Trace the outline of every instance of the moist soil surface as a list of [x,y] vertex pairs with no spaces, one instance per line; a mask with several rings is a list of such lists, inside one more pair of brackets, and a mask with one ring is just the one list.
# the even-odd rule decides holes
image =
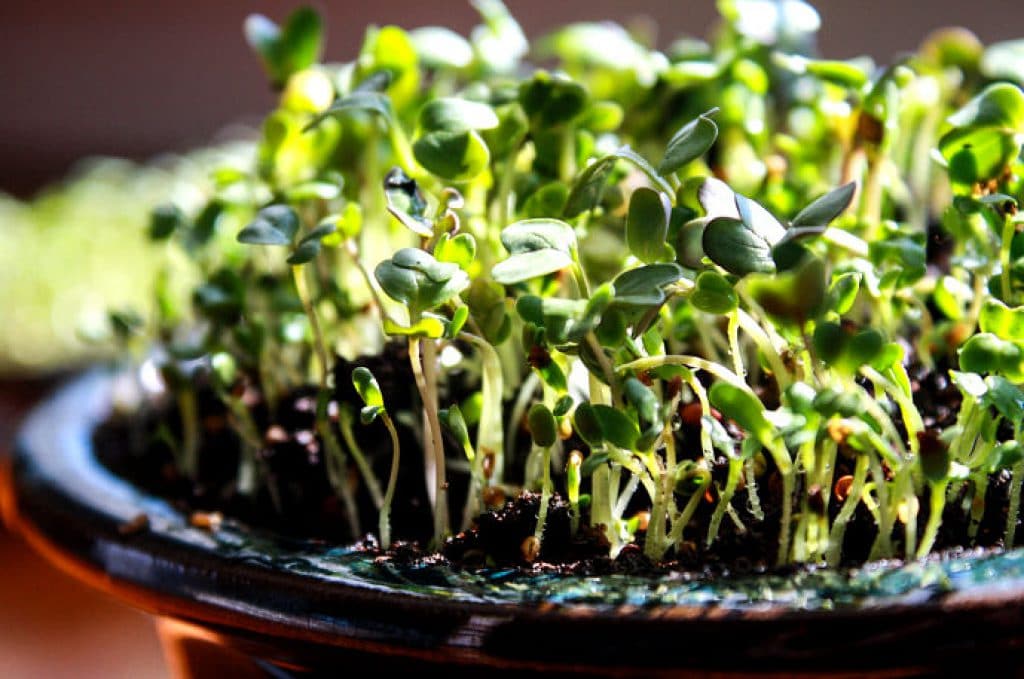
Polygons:
[[[94,441],[99,460],[115,473],[188,513],[220,512],[256,528],[293,537],[348,544],[359,542],[398,563],[440,557],[454,567],[470,569],[497,567],[579,574],[683,572],[705,577],[780,572],[773,565],[777,546],[782,490],[781,478],[768,455],[757,483],[764,520],[757,520],[749,505],[746,488],[741,485],[733,499],[736,520],[726,516],[712,545],[704,544],[719,485],[724,487],[727,465],[725,458],[716,459],[710,485],[685,533],[681,550],[670,550],[663,563],[651,563],[643,554],[645,512],[651,501],[641,487],[632,498],[624,516],[638,521],[637,539],[612,558],[603,532],[588,527],[588,509],[582,503],[578,531],[572,532],[572,508],[558,492],[552,495],[540,553],[532,543],[540,499],[539,493],[487,493],[490,508],[470,522],[471,527],[448,540],[437,555],[426,552],[432,524],[417,434],[396,417],[403,454],[392,513],[394,546],[383,552],[367,534],[376,524],[377,513],[369,491],[350,459],[348,482],[355,498],[359,521],[352,521],[328,480],[325,455],[315,431],[316,389],[298,389],[278,401],[274,418],[256,389],[242,382],[235,391],[250,407],[264,440],[255,463],[259,480],[254,493],[239,492],[238,471],[243,448],[231,425],[229,411],[211,389],[200,386],[197,395],[201,437],[195,481],[180,476],[173,452],[183,426],[176,407],[151,408],[129,419],[110,419],[95,430]],[[353,408],[351,433],[379,479],[386,479],[392,459],[389,438],[379,421],[365,427],[358,422],[358,399],[347,377],[358,364],[368,366],[377,377],[391,411],[415,410],[413,380],[404,347],[392,343],[382,355],[349,361],[337,358],[335,397],[328,410],[337,428],[341,408]],[[974,540],[968,538],[970,500],[965,491],[947,502],[935,551],[1000,546],[1009,504],[1009,475],[999,473],[991,475],[983,515]],[[915,363],[908,368],[916,403],[927,429],[935,432],[952,424],[960,405],[960,391],[950,382],[946,364],[930,369]],[[842,566],[858,566],[866,561],[877,532],[872,515],[862,502],[846,529]],[[676,447],[682,457],[700,457],[699,418],[681,408]],[[468,474],[454,467],[449,472],[449,502],[456,525],[468,486]],[[839,487],[832,491],[826,508],[819,490],[797,485],[796,499],[808,492],[810,510],[836,516],[841,507]],[[854,456],[840,446],[834,477],[837,487],[853,470]],[[457,401],[468,393],[456,374],[443,398]],[[518,432],[515,449],[525,456],[530,442],[524,427]],[[585,443],[574,437],[564,441],[564,449],[589,453]],[[903,528],[898,523],[892,537],[897,553],[902,553]],[[917,519],[919,536],[928,517],[926,496]],[[445,441],[449,460],[457,460],[460,454],[454,440]],[[506,488],[521,487],[522,479],[507,479]],[[742,435],[728,420],[725,428],[734,436]],[[677,494],[674,499],[680,508],[690,498]],[[556,488],[563,481],[556,473]]]

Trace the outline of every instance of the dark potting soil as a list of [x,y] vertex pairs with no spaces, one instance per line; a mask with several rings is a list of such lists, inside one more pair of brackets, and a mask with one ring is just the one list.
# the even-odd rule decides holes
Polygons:
[[[362,541],[372,550],[377,544],[365,535],[376,526],[377,511],[361,476],[350,458],[348,481],[357,505],[359,534],[352,533],[345,507],[328,481],[325,453],[315,430],[316,388],[300,388],[280,399],[273,416],[255,388],[240,383],[235,392],[249,404],[263,441],[255,464],[260,482],[252,494],[239,493],[237,476],[242,448],[224,404],[209,387],[198,387],[201,436],[196,480],[184,479],[176,469],[173,444],[183,430],[177,408],[150,409],[141,417],[106,421],[94,433],[95,450],[102,464],[146,491],[166,499],[185,512],[218,511],[263,531],[344,544]],[[474,519],[470,529],[451,538],[436,556],[424,551],[433,527],[418,436],[403,417],[396,417],[402,452],[398,486],[391,512],[395,544],[381,556],[400,563],[440,558],[456,568],[509,567],[533,571],[583,574],[684,572],[700,578],[775,572],[782,490],[781,478],[770,456],[765,456],[756,488],[765,517],[760,521],[749,506],[747,489],[742,482],[733,499],[738,522],[728,515],[722,520],[717,539],[708,547],[705,539],[717,499],[717,487],[724,487],[728,464],[722,456],[712,466],[712,484],[704,493],[678,551],[670,550],[663,563],[653,564],[643,555],[644,529],[612,559],[604,533],[588,527],[588,511],[584,505],[577,532],[573,533],[571,507],[558,492],[552,495],[539,554],[533,540],[541,495],[529,491],[503,500],[497,492],[490,496],[492,508]],[[392,413],[416,412],[417,396],[405,346],[390,343],[383,354],[350,361],[337,357],[334,400],[328,410],[340,441],[339,409],[353,408],[352,434],[380,481],[386,480],[391,464],[390,439],[379,420],[365,427],[358,422],[358,400],[349,376],[357,365],[367,366],[376,376]],[[994,474],[990,479],[983,516],[974,539],[969,539],[970,501],[966,489],[946,505],[936,550],[999,546],[1005,525],[1010,486],[1008,474]],[[916,404],[928,429],[937,431],[954,423],[960,403],[960,391],[950,382],[946,365],[930,371],[915,363],[908,368]],[[844,566],[857,566],[866,561],[877,532],[872,515],[862,503],[847,527],[843,546]],[[689,406],[681,406],[676,437],[679,458],[699,459],[700,420]],[[468,473],[449,470],[449,503],[456,525],[468,488]],[[805,492],[810,495],[810,510],[837,515],[842,504],[834,490],[825,508],[820,489],[805,489],[797,483],[795,513]],[[630,501],[624,517],[634,517],[642,525],[651,500],[641,486]],[[441,399],[456,403],[474,390],[456,373]],[[853,473],[854,456],[840,448],[833,481]],[[574,436],[563,442],[563,449],[590,453],[585,443]],[[524,457],[530,441],[523,426],[515,439]],[[462,456],[453,439],[444,441],[449,461]],[[902,553],[903,528],[898,522],[892,537],[898,553]],[[918,517],[920,536],[928,517],[926,496]],[[724,421],[727,431],[736,438],[743,436],[733,423]],[[674,499],[679,508],[690,498],[677,494]],[[555,486],[562,485],[561,471],[556,469]],[[521,486],[522,478],[505,480]],[[763,385],[767,397],[774,385]]]

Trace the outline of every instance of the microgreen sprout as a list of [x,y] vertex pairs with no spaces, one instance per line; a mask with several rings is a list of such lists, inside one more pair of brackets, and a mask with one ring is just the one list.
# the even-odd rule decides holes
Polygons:
[[[482,525],[481,515],[526,490],[540,490],[536,524],[508,550],[527,562],[559,553],[556,512],[569,508],[571,541],[594,541],[613,558],[636,541],[652,563],[698,559],[749,541],[778,566],[809,562],[837,567],[868,558],[921,558],[954,544],[1014,545],[1024,475],[1024,239],[1018,207],[1023,195],[1024,95],[1003,47],[946,54],[956,35],[931,37],[918,52],[885,69],[867,60],[821,60],[811,52],[819,19],[806,2],[721,1],[724,25],[711,44],[687,42],[659,52],[613,24],[573,24],[535,45],[549,70],[533,69],[523,33],[500,1],[475,2],[483,21],[467,40],[444,28],[373,28],[353,62],[317,65],[323,34],[316,14],[301,9],[280,29],[264,18],[250,19],[245,30],[282,98],[264,125],[252,172],[225,174],[215,194],[193,211],[163,205],[154,214],[150,236],[190,255],[201,280],[192,296],[194,313],[158,318],[159,336],[177,352],[163,369],[178,405],[177,458],[183,474],[193,479],[205,450],[197,399],[203,385],[181,359],[209,357],[215,392],[228,409],[247,467],[237,484],[252,498],[274,483],[264,432],[288,418],[278,407],[292,393],[315,384],[315,450],[356,539],[365,507],[376,509],[381,549],[393,544],[392,505],[431,507],[432,532],[418,537],[438,551]],[[405,482],[399,440],[416,441],[423,450],[422,477]],[[353,426],[356,408],[364,425],[379,419],[388,431],[390,447]],[[132,318],[113,316],[120,341],[136,343]],[[960,512],[964,529],[951,539],[942,522]],[[372,470],[389,457],[390,472],[384,492]]]

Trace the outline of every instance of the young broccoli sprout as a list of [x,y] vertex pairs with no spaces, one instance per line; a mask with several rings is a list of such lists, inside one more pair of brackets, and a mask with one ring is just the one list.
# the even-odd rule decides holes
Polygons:
[[[208,394],[225,409],[241,453],[227,488],[289,520],[289,506],[307,501],[355,541],[374,516],[380,550],[407,538],[441,552],[505,521],[505,545],[480,538],[483,564],[642,554],[650,564],[724,562],[742,553],[768,567],[804,564],[848,565],[881,558],[919,559],[955,546],[1016,544],[1024,466],[1024,220],[1017,208],[1024,194],[1024,68],[962,33],[937,34],[894,66],[879,69],[870,59],[824,60],[812,53],[818,14],[801,0],[786,3],[801,21],[753,22],[752,3],[723,3],[723,24],[711,42],[680,41],[662,50],[610,23],[573,23],[530,45],[500,1],[476,2],[483,22],[466,38],[442,28],[373,27],[350,62],[321,64],[323,28],[315,11],[300,8],[280,27],[263,16],[246,21],[246,32],[281,99],[263,123],[251,171],[224,170],[199,208],[159,207],[150,234],[190,259],[198,280],[190,307],[149,322],[166,348],[163,372],[173,398],[162,427],[181,476],[199,485],[212,448],[203,425]],[[117,339],[136,350],[144,319],[123,312],[110,316]]]

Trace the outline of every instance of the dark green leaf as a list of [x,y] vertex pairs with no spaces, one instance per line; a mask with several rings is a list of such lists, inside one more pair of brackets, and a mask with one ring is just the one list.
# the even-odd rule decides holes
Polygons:
[[666,243],[672,203],[666,194],[644,187],[639,187],[633,192],[630,202],[625,227],[627,243],[631,251],[637,258],[646,263],[670,261],[675,257],[674,249]]
[[563,216],[570,219],[590,210],[599,204],[609,177],[614,169],[617,158],[616,156],[605,156],[587,166],[575,179],[564,208]]
[[729,272],[741,277],[754,272],[775,273],[776,267],[772,254],[772,244],[761,235],[751,229],[741,220],[728,217],[718,217],[713,219],[705,226],[702,238],[702,247],[707,256],[716,264]]
[[666,297],[665,288],[681,279],[683,275],[683,269],[674,263],[658,263],[643,266],[624,272],[614,279],[613,286],[615,295],[614,304],[635,307],[649,307],[659,305],[665,301]]
[[764,404],[749,390],[729,383],[718,381],[713,384],[709,391],[709,397],[711,404],[725,416],[733,420],[744,430],[755,437],[764,445],[769,445],[774,437],[774,428],[766,418]]
[[439,418],[444,426],[451,432],[464,450],[468,448],[472,451],[467,425],[460,408],[457,404],[453,404],[450,408],[439,410]]
[[603,451],[593,452],[585,458],[580,468],[580,476],[585,478],[593,474],[599,466],[608,462],[610,458],[610,453]]
[[852,272],[840,275],[834,278],[829,289],[829,296],[831,309],[841,315],[847,313],[852,307],[855,301],[860,288],[861,274]]
[[698,275],[694,288],[690,295],[689,300],[694,307],[707,313],[722,315],[732,312],[738,305],[738,296],[732,286],[726,278],[715,271],[707,270]]
[[164,204],[156,207],[151,214],[149,229],[149,238],[152,240],[163,240],[169,237],[177,230],[184,228],[187,223],[186,217],[179,207],[173,204]]
[[640,432],[635,422],[627,415],[621,411],[609,406],[601,404],[595,404],[591,406],[594,419],[598,422],[603,439],[622,449],[631,450],[635,448]]
[[951,457],[946,444],[937,434],[931,431],[920,432],[918,437],[919,447],[919,458],[922,474],[931,483],[939,483],[949,477]]
[[792,220],[792,226],[796,227],[807,226],[825,226],[845,211],[852,200],[856,189],[856,182],[851,182],[827,193],[814,201],[798,213]]
[[1024,392],[1016,385],[1005,378],[998,376],[990,376],[984,379],[988,390],[985,395],[985,402],[995,407],[1000,414],[1016,427],[1024,418]]
[[535,445],[544,448],[552,446],[558,439],[558,427],[552,412],[542,403],[535,403],[529,410],[527,418],[528,427]]
[[413,152],[416,159],[422,166],[435,175],[451,181],[467,181],[473,179],[485,169],[490,161],[489,151],[484,141],[476,131],[467,132],[431,132],[420,137],[413,145]]
[[389,212],[409,229],[421,236],[428,237],[433,235],[433,224],[426,216],[427,202],[419,188],[416,180],[408,177],[401,168],[395,167],[385,176],[384,187]]
[[137,312],[130,310],[117,310],[108,312],[108,316],[112,330],[119,340],[126,341],[133,336],[140,335],[144,324],[142,317]]
[[319,239],[313,240],[305,240],[299,243],[291,254],[287,258],[287,263],[294,266],[301,265],[310,262],[318,256],[321,250],[322,245]]
[[520,86],[519,101],[526,113],[539,127],[549,127],[570,121],[583,110],[587,100],[586,90],[579,84],[563,76],[553,75],[544,71],[537,71],[531,80],[525,82]]
[[569,395],[567,394],[560,397],[556,403],[552,414],[557,417],[562,417],[568,414],[574,404],[574,399]]
[[1019,155],[1020,145],[1014,133],[991,127],[955,129],[942,137],[938,145],[940,153],[947,163],[950,179],[956,183],[967,186],[999,177],[1009,163]]
[[530,219],[517,222],[503,229],[501,236],[502,243],[511,254],[509,258],[495,265],[492,271],[494,280],[505,285],[509,285],[552,273],[567,267],[573,264],[573,254],[576,248],[576,238],[574,230],[566,223],[553,219]]
[[815,316],[825,300],[827,280],[827,268],[824,260],[815,256],[809,256],[796,268],[773,276],[756,274],[751,276],[747,284],[749,293],[765,310],[779,318],[799,323]]
[[314,64],[319,59],[323,43],[323,28],[321,18],[316,11],[308,7],[300,7],[291,14],[285,26],[281,29],[269,19],[259,14],[250,15],[245,21],[244,30],[247,41],[260,57],[272,81],[277,85],[282,85],[289,76]]
[[667,145],[664,156],[658,168],[659,173],[666,175],[674,173],[709,150],[716,140],[718,133],[717,125],[709,118],[716,113],[718,109],[711,109],[684,125],[672,138]]
[[568,197],[568,189],[563,183],[555,181],[542,186],[532,193],[526,201],[521,211],[522,216],[529,219],[546,218],[562,214]]
[[298,215],[291,207],[284,205],[272,205],[260,210],[253,221],[239,232],[237,240],[242,243],[257,245],[290,245],[299,227]]
[[492,277],[495,281],[504,285],[511,285],[559,271],[573,264],[573,259],[562,251],[551,249],[544,249],[513,255],[494,266],[492,270]]

